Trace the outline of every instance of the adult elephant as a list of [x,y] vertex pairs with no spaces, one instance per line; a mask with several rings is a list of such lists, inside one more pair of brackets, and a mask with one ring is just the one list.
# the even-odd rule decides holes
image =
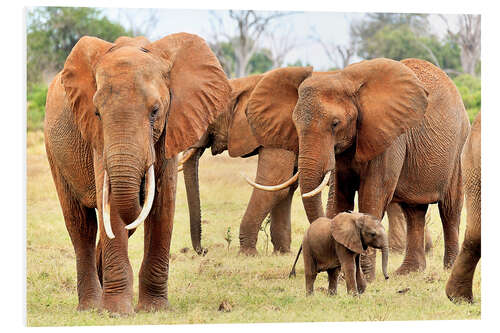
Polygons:
[[449,279],[446,286],[446,293],[449,299],[453,301],[464,300],[469,302],[473,302],[472,284],[476,266],[481,257],[481,115],[478,114],[472,126],[472,129],[465,146],[462,158],[464,169],[464,175],[465,197],[467,213],[467,223],[464,240],[459,254],[456,261],[453,266]]
[[[460,155],[470,127],[462,100],[455,86],[442,70],[423,60],[407,59],[400,62],[387,59],[375,59],[351,65],[342,70],[331,73],[313,73],[306,69],[297,72],[286,80],[261,80],[253,93],[246,113],[253,132],[261,144],[288,149],[298,154],[299,183],[306,212],[310,221],[322,216],[323,212],[320,195],[321,185],[326,185],[332,172],[326,215],[331,218],[340,212],[354,209],[354,192],[358,191],[359,211],[381,219],[388,204],[392,201],[399,203],[403,209],[407,220],[406,258],[395,273],[402,274],[425,269],[424,235],[425,215],[428,204],[438,202],[443,226],[445,243],[444,266],[451,267],[458,252],[458,230],[463,199],[462,178]],[[291,103],[296,102],[295,108],[284,114],[273,102],[271,87],[287,91]]]
[[[228,80],[232,90],[231,99],[225,112],[221,113],[209,127],[202,139],[194,145],[186,152],[182,162],[189,209],[191,237],[193,247],[198,254],[203,254],[207,251],[201,245],[201,212],[198,171],[200,157],[207,148],[211,148],[212,155],[217,155],[227,150],[229,156],[246,158],[258,154],[258,161],[256,181],[262,184],[274,184],[283,182],[291,177],[296,170],[297,160],[296,154],[287,150],[261,146],[251,132],[245,113],[250,97],[255,87],[267,74],[260,74],[247,77]],[[275,253],[286,253],[290,251],[291,235],[291,202],[297,183],[283,189],[271,192],[260,189],[254,189],[240,225],[240,253],[250,255],[258,254],[256,247],[259,229],[264,218],[270,213],[271,218],[270,229],[271,239]],[[280,73],[284,76],[293,69],[284,68]],[[273,98],[278,102],[281,97],[279,91]]]
[[[132,270],[128,256],[128,236],[141,222],[145,224],[144,257],[139,276],[139,292],[138,309],[149,310],[165,309],[168,303],[167,292],[169,253],[175,203],[175,193],[177,177],[177,153],[197,142],[217,115],[225,109],[229,100],[230,88],[226,77],[217,59],[203,39],[191,34],[181,33],[170,35],[150,44],[145,38],[134,39],[124,38],[112,43],[93,37],[82,37],[72,50],[65,63],[64,68],[54,79],[49,88],[46,105],[45,134],[46,151],[67,228],[76,254],[77,272],[78,309],[103,308],[113,313],[132,314]],[[99,224],[99,230],[102,285],[99,280],[96,264],[95,243]]]

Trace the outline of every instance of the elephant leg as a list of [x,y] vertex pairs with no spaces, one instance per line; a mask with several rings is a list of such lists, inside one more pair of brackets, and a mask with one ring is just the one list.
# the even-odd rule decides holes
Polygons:
[[[264,219],[278,203],[284,200],[288,195],[291,189],[287,188],[282,190],[274,192],[270,192],[258,189],[254,189],[241,223],[239,236],[240,242],[240,253],[250,255],[258,255],[256,247],[258,234],[261,224]],[[263,185],[274,185],[284,182],[293,176],[293,172],[295,157],[295,153],[281,149],[261,148],[259,152],[259,156],[256,179],[256,182]],[[278,238],[278,227],[273,234]],[[286,225],[286,221],[281,223]],[[288,232],[285,229],[284,233]]]
[[360,255],[356,257],[356,280],[358,293],[361,294],[366,290],[367,283],[365,279],[363,271],[361,265]]
[[453,301],[461,299],[471,302],[473,301],[472,285],[474,273],[478,262],[481,257],[481,188],[480,183],[481,175],[479,169],[466,170],[465,184],[466,194],[467,222],[464,240],[459,254],[454,264],[448,281],[446,285],[446,293],[449,299]]
[[407,223],[407,236],[405,257],[401,266],[397,269],[395,273],[401,275],[407,274],[415,271],[424,270],[426,266],[424,239],[425,215],[428,208],[427,204],[411,206],[403,203],[401,205],[403,209]]
[[93,308],[99,308],[101,305],[102,289],[97,274],[95,248],[97,232],[98,231],[95,210],[85,207],[72,196],[70,188],[53,163],[48,152],[49,161],[51,165],[51,169],[58,196],[61,206],[66,226],[72,242],[76,258],[78,305],[77,310],[85,310]]
[[160,167],[155,172],[158,176],[158,189],[153,204],[153,208],[150,215],[146,221],[144,227],[144,256],[139,275],[139,297],[137,310],[151,311],[166,310],[168,306],[168,290],[169,258],[174,215],[175,211],[175,202],[177,179],[177,163],[175,159],[163,160],[164,168]]
[[403,253],[406,247],[406,222],[403,211],[399,204],[392,201],[387,207],[386,211],[388,220],[389,228],[389,247],[392,252]]
[[445,194],[444,198],[438,204],[440,215],[443,227],[444,243],[445,251],[443,260],[444,268],[451,268],[457,256],[459,248],[459,234],[460,216],[463,203],[463,191],[462,178],[461,163],[457,163],[456,167],[448,189]]
[[340,273],[340,267],[335,267],[337,268],[329,269],[327,270],[328,276],[329,285],[328,288],[328,294],[331,295],[336,295],[337,293],[338,278]]
[[469,302],[473,302],[472,284],[475,270],[478,262],[481,256],[481,248],[480,238],[472,239],[466,237],[463,244],[460,252],[454,264],[448,281],[446,285],[446,293],[449,299],[453,301],[459,300],[461,299]]
[[291,236],[291,208],[293,196],[296,186],[297,185],[291,185],[295,188],[291,188],[286,198],[277,204],[271,211],[271,224],[270,229],[271,239],[274,249],[274,253],[286,253],[290,252]]
[[304,268],[305,276],[306,296],[313,295],[314,291],[314,284],[317,274],[317,269],[316,264],[311,254],[309,247],[303,245],[303,252]]

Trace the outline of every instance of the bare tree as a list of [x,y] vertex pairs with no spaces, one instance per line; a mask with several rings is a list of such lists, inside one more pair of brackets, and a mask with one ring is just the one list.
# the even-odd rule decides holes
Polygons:
[[286,56],[297,46],[294,36],[290,27],[289,26],[286,33],[282,34],[277,34],[273,32],[266,33],[270,43],[270,48],[273,65],[272,68],[277,68],[282,67]]
[[481,15],[464,14],[459,16],[458,25],[458,31],[453,32],[447,20],[443,15],[439,15],[447,25],[447,31],[449,35],[456,39],[460,47],[461,51],[460,55],[463,72],[473,75],[476,75],[475,71],[477,63],[480,61],[481,53]]
[[[213,33],[212,36],[212,45],[220,45],[224,42],[230,42],[234,50],[234,73],[236,77],[248,76],[248,64],[253,54],[257,51],[260,39],[266,30],[269,29],[272,21],[289,14],[285,12],[273,12],[269,13],[261,12],[257,12],[253,10],[229,10],[229,18],[236,23],[236,30],[231,33],[224,25],[223,19],[212,11],[212,14],[218,25],[212,24]],[[214,52],[218,52],[217,47],[214,47]],[[224,56],[221,60],[224,61]]]
[[151,36],[158,23],[159,19],[159,14],[158,10],[154,9],[137,9],[133,10],[121,9],[119,11],[119,16],[124,16],[128,24],[128,27],[133,36],[144,36],[153,40],[155,36]]
[[352,38],[347,45],[343,45],[332,43],[326,43],[320,38],[318,33],[315,28],[312,28],[313,32],[310,38],[317,42],[322,46],[325,53],[334,66],[337,68],[343,69],[350,64],[356,54],[356,48],[357,44]]

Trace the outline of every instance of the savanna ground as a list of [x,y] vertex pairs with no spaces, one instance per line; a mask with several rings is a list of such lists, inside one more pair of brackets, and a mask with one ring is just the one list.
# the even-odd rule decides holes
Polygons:
[[[289,279],[288,274],[304,232],[308,225],[298,191],[294,197],[292,215],[292,254],[277,256],[272,254],[272,245],[265,232],[260,231],[257,247],[261,256],[249,258],[238,256],[239,242],[238,237],[239,225],[252,190],[240,176],[241,172],[254,177],[258,158],[232,159],[225,154],[214,157],[207,151],[200,162],[200,185],[203,220],[203,246],[209,250],[205,257],[198,257],[192,249],[189,233],[189,220],[183,175],[179,174],[177,190],[177,201],[172,241],[169,282],[170,311],[151,313],[138,313],[134,316],[119,318],[108,313],[95,311],[77,312],[76,273],[75,255],[66,229],[46,158],[42,131],[27,133],[27,229],[26,233],[27,273],[27,322],[28,326],[129,325],[206,323],[304,322],[321,321],[382,321],[460,319],[481,319],[481,267],[477,267],[473,288],[475,303],[455,305],[446,298],[444,288],[449,272],[442,269],[443,244],[442,229],[437,208],[433,204],[430,229],[434,243],[433,253],[427,256],[427,270],[399,278],[392,274],[402,261],[402,255],[390,254],[389,271],[390,279],[386,281],[382,278],[379,253],[377,260],[377,278],[360,298],[346,295],[345,284],[340,280],[338,296],[326,296],[327,273],[319,273],[315,286],[315,296],[306,298],[302,258],[298,263],[297,278]],[[129,252],[134,275],[135,305],[138,293],[138,273],[142,259],[143,227],[139,228],[129,241]],[[460,235],[462,241],[465,229],[465,215],[463,211]],[[223,302],[225,311],[218,310]],[[228,229],[231,241],[228,247]],[[322,197],[326,201],[326,190]]]

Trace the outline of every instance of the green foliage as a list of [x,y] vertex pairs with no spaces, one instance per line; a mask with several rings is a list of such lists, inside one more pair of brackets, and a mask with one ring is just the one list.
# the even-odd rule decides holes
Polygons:
[[131,35],[120,24],[109,21],[102,13],[99,9],[83,7],[38,7],[28,12],[27,21],[27,64],[28,90],[34,84],[41,82],[44,72],[55,72],[61,70],[68,55],[73,47],[80,38],[86,35],[93,36],[112,42],[120,36],[127,35]]
[[477,115],[481,108],[481,81],[479,78],[472,76],[468,74],[463,74],[454,78],[453,80],[458,89],[460,93],[471,122],[472,123]]
[[228,227],[224,238],[227,243],[227,251],[229,251],[230,244],[232,241],[231,227]]
[[260,74],[268,71],[272,69],[273,63],[270,55],[270,51],[266,49],[261,49],[254,53],[250,59],[248,66],[250,74]]
[[357,55],[365,59],[370,59],[380,57],[384,57],[396,60],[400,60],[408,58],[418,58],[426,60],[445,70],[450,73],[454,73],[461,72],[460,49],[456,41],[447,36],[442,40],[426,31],[424,27],[428,26],[427,16],[419,14],[376,14],[367,14],[367,20],[353,24],[351,28],[351,38],[358,41],[358,46]]
[[46,84],[36,84],[38,85],[33,85],[28,94],[27,99],[27,128],[29,131],[38,130],[43,128],[43,122],[44,118],[45,110],[46,97],[48,88]]
[[309,63],[303,63],[301,59],[297,59],[296,61],[292,63],[289,63],[285,66],[290,67],[300,67],[313,66]]

